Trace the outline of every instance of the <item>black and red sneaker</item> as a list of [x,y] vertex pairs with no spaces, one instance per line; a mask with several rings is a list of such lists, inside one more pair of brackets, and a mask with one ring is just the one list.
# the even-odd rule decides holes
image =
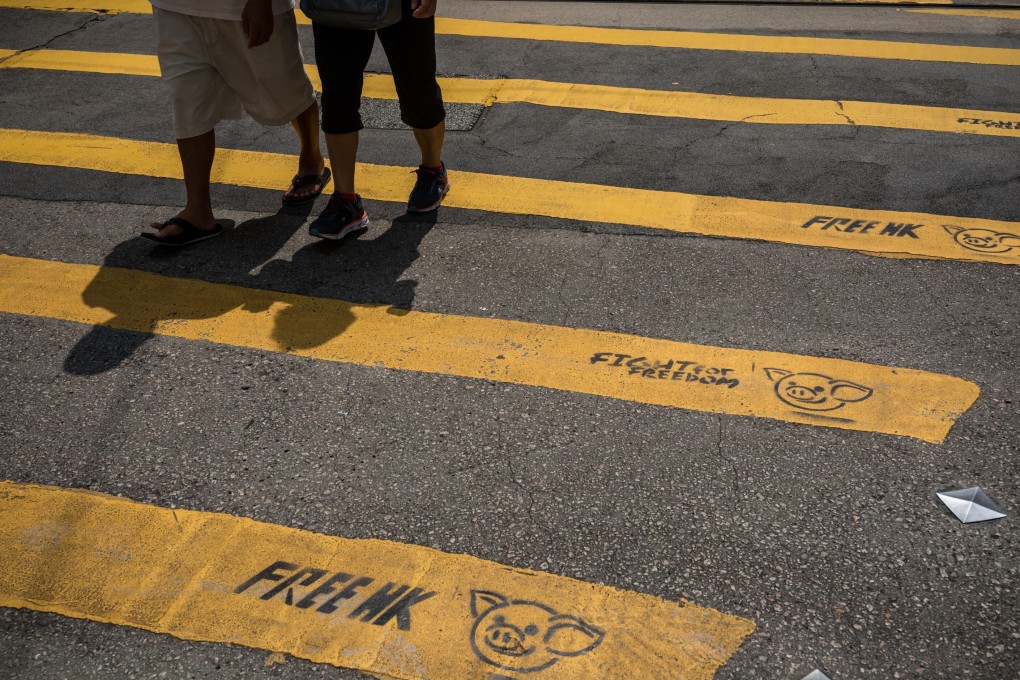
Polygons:
[[354,199],[334,192],[324,210],[309,226],[309,234],[315,237],[332,240],[339,240],[354,232],[367,229],[369,219],[362,202],[360,195],[354,195]]
[[433,168],[422,165],[416,170],[417,180],[408,200],[407,211],[416,213],[427,212],[435,210],[439,207],[450,187],[445,164],[441,163],[438,168]]

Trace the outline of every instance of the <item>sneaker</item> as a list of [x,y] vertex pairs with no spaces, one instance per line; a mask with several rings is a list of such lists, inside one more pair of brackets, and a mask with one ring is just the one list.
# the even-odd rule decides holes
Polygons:
[[353,232],[365,229],[370,222],[359,194],[355,200],[345,199],[338,194],[333,194],[324,210],[309,226],[309,234],[315,237],[332,240],[339,240]]
[[428,212],[437,209],[442,202],[450,187],[445,164],[441,164],[438,169],[421,166],[416,170],[417,180],[409,198],[407,208],[409,212]]

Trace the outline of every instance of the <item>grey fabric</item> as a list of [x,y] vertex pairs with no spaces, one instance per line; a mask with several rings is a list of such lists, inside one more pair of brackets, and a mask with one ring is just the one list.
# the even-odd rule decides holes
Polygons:
[[368,30],[380,29],[397,23],[401,17],[401,0],[300,0],[300,8],[313,22],[341,28]]

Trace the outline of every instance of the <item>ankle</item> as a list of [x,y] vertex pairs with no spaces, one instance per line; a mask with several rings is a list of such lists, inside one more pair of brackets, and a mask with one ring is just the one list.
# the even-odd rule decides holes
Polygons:
[[330,199],[330,203],[335,204],[345,203],[350,204],[358,204],[361,200],[360,194],[352,193],[348,194],[348,193],[335,192]]
[[325,160],[322,154],[317,149],[313,149],[306,152],[303,149],[299,156],[299,166],[304,167],[312,167],[320,170],[325,164]]
[[210,206],[198,206],[186,205],[184,209],[180,211],[179,216],[193,223],[206,223],[215,221],[214,215]]

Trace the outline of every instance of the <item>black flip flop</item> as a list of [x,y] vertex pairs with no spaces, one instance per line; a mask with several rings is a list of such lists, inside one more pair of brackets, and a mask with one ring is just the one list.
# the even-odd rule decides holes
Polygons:
[[223,227],[218,222],[212,230],[202,230],[183,218],[175,217],[164,222],[162,226],[176,225],[181,228],[182,233],[162,238],[153,233],[141,233],[142,237],[162,245],[178,247],[184,246],[218,236],[223,232]]
[[296,176],[292,179],[291,188],[296,189],[304,185],[315,184],[319,184],[319,189],[312,194],[304,196],[289,198],[285,196],[282,200],[283,205],[299,205],[314,201],[322,192],[331,179],[331,172],[329,167],[324,167],[322,174],[313,174],[301,176]]

